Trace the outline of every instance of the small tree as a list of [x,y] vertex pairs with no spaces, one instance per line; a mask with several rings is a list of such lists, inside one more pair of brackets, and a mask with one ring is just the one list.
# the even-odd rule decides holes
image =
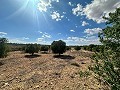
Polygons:
[[39,49],[40,49],[38,44],[28,44],[25,49],[26,54],[27,53],[31,53],[30,54],[34,55],[34,53],[38,53]]
[[8,40],[5,38],[0,38],[0,58],[2,58],[6,57],[9,50],[8,46],[7,45]]
[[40,51],[44,51],[44,52],[49,50],[48,46],[43,45],[40,47]]
[[57,41],[53,41],[51,45],[51,49],[53,53],[57,54],[58,52],[59,55],[64,53],[66,50],[66,43],[61,40]]
[[74,49],[78,51],[82,48],[79,46],[75,46],[75,48]]
[[66,50],[71,50],[71,48],[72,47],[68,46],[67,45]]

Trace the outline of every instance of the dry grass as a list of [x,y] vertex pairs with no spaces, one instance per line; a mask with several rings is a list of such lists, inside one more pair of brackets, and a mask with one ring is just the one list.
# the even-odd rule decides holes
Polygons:
[[[0,62],[4,62],[4,64],[2,65],[0,65],[0,90],[103,90],[103,86],[99,84],[95,78],[92,75],[86,78],[81,78],[79,75],[79,71],[84,71],[86,70],[88,65],[92,62],[90,62],[90,57],[92,54],[91,52],[79,51],[75,51],[71,52],[69,51],[64,54],[64,55],[68,55],[75,58],[70,59],[68,58],[56,58],[52,57],[55,55],[51,54],[38,54],[41,56],[33,58],[25,57],[25,55],[29,55],[18,51],[16,52],[11,52],[7,58],[1,59],[0,58]],[[80,66],[70,65],[73,63],[76,63]],[[85,64],[82,64],[83,63]]]

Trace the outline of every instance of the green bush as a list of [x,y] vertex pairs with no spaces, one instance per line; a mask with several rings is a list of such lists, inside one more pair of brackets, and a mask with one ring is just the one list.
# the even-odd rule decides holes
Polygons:
[[83,71],[85,72],[81,71],[79,73],[80,77],[87,77],[91,75],[92,74],[88,71]]
[[27,53],[31,53],[30,54],[34,55],[34,53],[38,53],[38,52],[40,49],[38,44],[28,44],[25,49],[26,54]]
[[7,56],[9,49],[8,45],[7,44],[7,39],[5,38],[0,38],[0,58],[3,58]]
[[68,46],[67,45],[66,50],[71,50],[71,48],[72,47]]
[[[90,66],[89,69],[93,71],[96,75],[99,81],[103,82],[109,86],[110,88],[111,86],[111,90],[120,90],[120,8],[119,8],[113,13],[109,13],[109,17],[105,17],[103,18],[107,20],[106,24],[107,24],[106,28],[101,31],[101,33],[99,33],[99,36],[100,40],[104,47],[102,47],[101,46],[101,50],[100,53],[96,53],[92,58],[93,58],[93,61],[94,65]],[[104,49],[103,51],[102,48]]]
[[44,51],[44,52],[49,50],[49,47],[44,45],[43,44],[40,48],[40,51]]
[[66,43],[61,40],[57,41],[53,41],[51,45],[51,49],[53,53],[58,54],[59,54],[59,55],[64,53],[66,50]]
[[80,46],[75,46],[75,48],[74,49],[78,51],[82,49],[81,48]]

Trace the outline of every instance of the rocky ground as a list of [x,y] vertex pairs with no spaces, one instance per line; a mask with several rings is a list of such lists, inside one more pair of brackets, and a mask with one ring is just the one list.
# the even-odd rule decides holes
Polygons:
[[54,57],[54,55],[52,54],[41,54],[39,53],[40,56],[36,57],[32,57],[26,56],[30,54],[25,54],[22,52],[16,51],[18,52],[11,52],[7,58],[1,59],[0,60],[0,90],[105,90],[101,84],[97,82],[97,80],[93,77],[92,73],[90,76],[86,77],[80,77],[79,72],[87,70],[87,66],[92,63],[91,62],[90,57],[93,53],[85,51],[69,51],[64,54],[64,56],[60,57]]

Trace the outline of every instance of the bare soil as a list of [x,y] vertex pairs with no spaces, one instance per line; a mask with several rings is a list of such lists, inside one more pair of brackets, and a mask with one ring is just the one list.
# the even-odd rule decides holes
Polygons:
[[[19,51],[15,51],[17,52],[11,52],[7,58],[0,59],[0,90],[104,90],[103,88],[105,87],[99,83],[98,83],[96,79],[91,75],[88,77],[80,77],[79,72],[87,70],[87,66],[91,64],[91,60],[90,57],[93,53],[85,51],[70,51],[66,52],[63,56],[59,57],[54,56],[54,54],[40,54],[40,53],[34,57],[29,57],[29,55]],[[78,65],[76,66],[72,63],[77,63]]]

